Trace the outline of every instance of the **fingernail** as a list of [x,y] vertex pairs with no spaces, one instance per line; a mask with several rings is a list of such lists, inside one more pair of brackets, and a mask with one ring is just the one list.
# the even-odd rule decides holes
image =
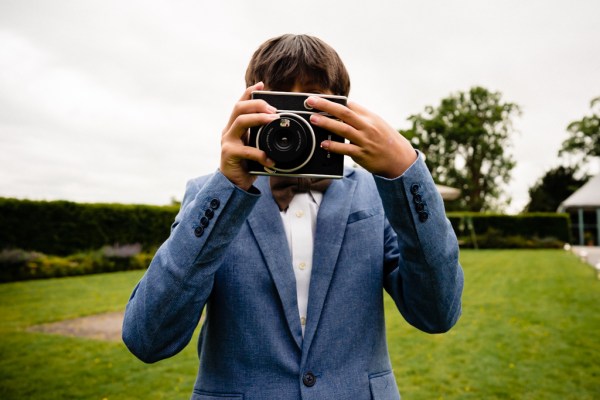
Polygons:
[[314,96],[311,96],[306,99],[308,100],[306,100],[309,105],[314,106],[318,100],[318,98]]
[[310,121],[313,123],[318,124],[321,119],[321,116],[317,114],[312,114],[310,117]]
[[275,162],[269,158],[266,159],[266,163],[269,167],[273,167],[275,166]]
[[270,113],[276,113],[277,109],[274,107],[269,105],[267,108],[267,111]]
[[324,149],[324,150],[328,150],[330,146],[330,141],[328,140],[324,140],[326,141],[321,142],[320,147]]

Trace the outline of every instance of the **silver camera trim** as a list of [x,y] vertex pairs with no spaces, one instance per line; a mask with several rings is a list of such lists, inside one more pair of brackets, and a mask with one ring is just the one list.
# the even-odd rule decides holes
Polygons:
[[[279,117],[278,121],[285,116],[289,116],[294,117],[294,120],[299,120],[307,127],[311,137],[312,137],[312,146],[310,152],[308,156],[300,166],[291,169],[287,169],[277,168],[276,165],[268,169],[265,167],[265,171],[273,170],[273,171],[286,173],[293,172],[303,167],[312,159],[316,146],[316,138],[314,132],[311,125],[305,119],[297,114],[315,114],[312,112],[301,112],[286,112],[278,113]],[[255,147],[260,150],[259,141],[264,128],[276,121],[272,121],[271,123],[261,126],[256,135]]]

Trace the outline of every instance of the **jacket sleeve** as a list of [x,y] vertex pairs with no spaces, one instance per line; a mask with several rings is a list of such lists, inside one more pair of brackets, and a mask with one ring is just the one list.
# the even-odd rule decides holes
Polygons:
[[442,333],[450,329],[457,321],[461,313],[461,299],[463,287],[463,272],[459,262],[459,250],[457,240],[451,225],[446,216],[442,199],[425,164],[421,152],[418,159],[403,175],[395,179],[387,179],[375,176],[375,179],[389,225],[386,226],[385,238],[386,272],[384,287],[394,300],[403,317],[413,326],[428,333]]
[[244,191],[235,186],[220,173],[216,172],[210,178],[190,181],[179,212],[172,226],[170,236],[158,250],[145,274],[135,288],[126,307],[122,337],[129,350],[144,362],[154,362],[174,355],[188,344],[198,323],[204,306],[211,292],[215,273],[219,267],[225,251],[234,238],[258,199],[260,194],[254,188],[254,193]]

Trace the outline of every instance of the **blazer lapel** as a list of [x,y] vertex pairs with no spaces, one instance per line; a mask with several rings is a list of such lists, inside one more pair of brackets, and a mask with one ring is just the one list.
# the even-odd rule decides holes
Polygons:
[[316,232],[314,240],[313,261],[313,266],[309,294],[307,317],[307,322],[304,335],[303,358],[307,356],[309,348],[317,328],[337,260],[341,247],[352,200],[356,184],[355,180],[345,179],[334,180],[325,193],[318,214]]
[[288,244],[278,208],[271,194],[268,178],[264,177],[259,177],[254,184],[263,194],[248,219],[250,227],[257,241],[278,292],[289,328],[299,348],[302,348],[302,333],[298,311],[296,285]]

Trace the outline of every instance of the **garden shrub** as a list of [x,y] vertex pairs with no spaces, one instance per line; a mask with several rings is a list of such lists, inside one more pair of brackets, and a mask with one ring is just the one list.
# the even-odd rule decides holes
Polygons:
[[132,270],[138,270],[147,268],[155,252],[141,252],[141,244],[121,246],[107,246],[95,251],[81,252],[67,256],[48,255],[37,252],[26,251],[19,249],[7,249],[0,251],[0,282],[7,282],[25,280],[50,278]]
[[462,212],[449,212],[448,217],[460,241],[462,247],[487,248],[560,248],[566,243],[570,243],[570,222],[568,214],[546,213],[533,213],[514,215],[508,215]]
[[[107,204],[84,204],[65,201],[35,201],[0,198],[0,282],[87,274],[147,268],[156,249],[168,236],[171,225],[178,211],[178,206],[162,206]],[[462,212],[450,212],[448,216],[462,247],[481,248],[558,248],[570,242],[569,214],[539,213],[508,215]]]
[[64,201],[36,201],[0,198],[0,250],[14,248],[57,255],[69,255],[77,252],[98,249],[106,245],[133,243],[139,243],[145,251],[158,246],[168,237],[171,225],[178,211],[178,206],[125,205],[121,204],[87,204]]

